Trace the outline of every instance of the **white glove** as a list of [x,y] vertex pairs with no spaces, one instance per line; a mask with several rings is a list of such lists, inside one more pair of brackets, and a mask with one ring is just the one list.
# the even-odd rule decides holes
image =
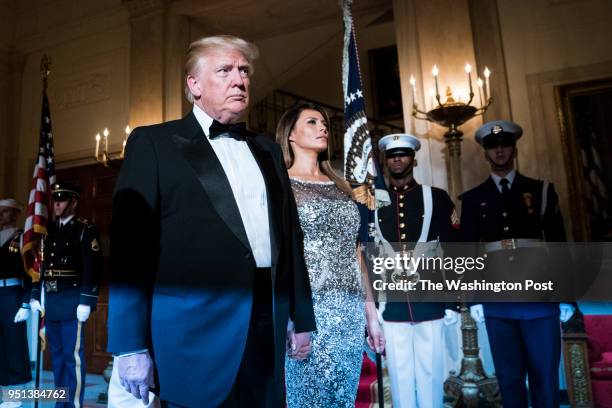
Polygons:
[[81,322],[86,322],[90,315],[91,311],[91,306],[87,305],[79,304],[77,308],[76,313],[77,319]]
[[17,323],[22,322],[28,319],[30,314],[30,309],[28,309],[21,307],[17,312],[14,318],[14,323]]
[[561,303],[559,304],[560,314],[560,321],[563,323],[567,322],[573,316],[575,311],[575,307],[573,305],[566,303]]
[[471,316],[475,321],[476,323],[480,323],[484,322],[485,318],[484,317],[484,312],[482,304],[478,304],[470,307],[470,312]]
[[458,320],[458,313],[452,310],[448,309],[445,310],[445,315],[443,319],[443,321],[444,325],[449,326],[455,324]]
[[34,299],[31,299],[30,302],[30,306],[32,311],[37,311],[42,314],[44,314],[44,310],[39,301]]

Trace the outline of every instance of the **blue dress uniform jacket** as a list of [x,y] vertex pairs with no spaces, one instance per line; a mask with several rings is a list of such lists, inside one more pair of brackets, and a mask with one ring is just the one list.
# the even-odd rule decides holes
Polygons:
[[13,236],[6,241],[0,248],[0,386],[20,384],[26,383],[31,380],[30,360],[28,350],[26,322],[14,323],[15,314],[23,304],[27,304],[30,300],[31,278],[26,274],[20,252],[20,239],[22,231],[16,230]]
[[[504,407],[521,408],[529,406],[525,382],[528,376],[532,406],[546,408],[559,407],[559,387],[558,370],[560,355],[560,333],[559,308],[557,303],[529,302],[496,303],[492,302],[483,304],[486,326]],[[466,242],[492,242],[508,239],[532,239],[561,242],[566,240],[557,197],[553,185],[548,186],[546,207],[542,216],[542,200],[543,182],[523,176],[517,172],[508,193],[501,194],[492,178],[462,195],[461,233]],[[528,251],[542,251],[536,248],[519,248],[514,250],[505,250],[490,252],[490,261],[521,262],[534,253]],[[515,266],[512,270],[520,273],[523,268]]]
[[[45,316],[48,321],[67,321],[76,319],[76,309],[79,304],[88,305],[94,310],[97,304],[99,290],[101,259],[100,239],[96,227],[84,218],[77,219],[73,218],[61,227],[57,222],[48,225],[48,233],[45,243],[45,255],[43,287],[45,291]],[[39,298],[40,285],[36,285],[34,298]]]
[[[565,242],[566,238],[563,221],[559,208],[557,195],[553,185],[549,184],[546,208],[543,217],[541,213],[543,181],[524,176],[517,172],[511,187],[508,200],[504,198],[491,177],[475,188],[466,192],[462,196],[461,233],[464,242],[492,242],[508,239],[538,239],[550,242]],[[490,316],[520,319],[531,319],[559,314],[558,303],[522,302],[514,303],[488,303],[484,305],[485,316]]]
[[[419,239],[423,223],[424,212],[423,191],[422,186],[414,181],[402,188],[390,187],[389,192],[391,204],[378,210],[378,221],[383,236],[388,242],[405,243],[410,246],[409,251]],[[432,200],[433,206],[431,223],[427,240],[429,241],[438,239],[442,242],[454,242],[458,240],[457,220],[454,205],[446,191],[432,186]],[[455,306],[445,302],[411,302],[407,293],[405,302],[390,302],[386,304],[382,317],[387,321],[407,321],[416,322],[444,318],[445,310]]]

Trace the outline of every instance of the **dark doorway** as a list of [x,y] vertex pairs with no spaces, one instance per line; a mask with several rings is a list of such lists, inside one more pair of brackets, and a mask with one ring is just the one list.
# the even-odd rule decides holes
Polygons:
[[557,92],[560,109],[561,126],[564,143],[563,150],[569,177],[568,183],[574,236],[577,241],[612,241],[612,129],[609,122],[612,117],[612,78],[575,84],[558,87]]

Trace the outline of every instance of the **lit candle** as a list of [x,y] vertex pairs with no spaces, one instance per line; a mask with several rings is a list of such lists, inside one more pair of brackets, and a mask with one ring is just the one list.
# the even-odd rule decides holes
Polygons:
[[105,146],[104,151],[105,154],[108,155],[108,140],[109,132],[107,128],[105,128],[103,132]]
[[468,63],[466,63],[465,68],[465,70],[468,76],[469,88],[470,95],[473,94],[473,91],[471,79],[471,74],[472,66]]
[[434,65],[432,71],[433,77],[434,75],[435,88],[435,92],[436,98],[439,98],[439,93],[438,78],[439,70],[437,66],[438,65]]
[[412,88],[412,99],[413,107],[416,103],[416,81],[414,76],[412,75],[411,75],[409,80]]
[[97,159],[99,155],[99,148],[100,140],[101,138],[99,133],[97,133],[95,137],[96,142],[95,153],[95,158]]
[[122,146],[121,158],[123,158],[125,153],[125,149],[128,137],[129,137],[130,133],[130,129],[129,125],[127,125],[124,130],[126,135],[124,140]]
[[483,81],[479,76],[477,79],[477,84],[479,88],[479,94],[480,106],[483,106],[482,91],[483,93]]
[[430,109],[433,109],[435,105],[435,90],[432,88],[431,87],[429,91],[430,99]]
[[490,92],[490,84],[489,79],[491,72],[488,68],[489,67],[485,67],[484,72],[485,79],[485,83],[486,99],[488,99],[491,97]]

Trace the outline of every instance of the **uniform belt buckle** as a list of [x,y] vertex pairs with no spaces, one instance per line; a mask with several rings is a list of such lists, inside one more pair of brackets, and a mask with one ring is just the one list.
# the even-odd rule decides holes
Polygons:
[[518,245],[516,239],[503,239],[505,240],[501,240],[501,245],[502,249],[511,250],[517,249]]
[[45,281],[45,288],[47,293],[56,292],[58,292],[58,288],[57,281],[53,280],[54,281]]

